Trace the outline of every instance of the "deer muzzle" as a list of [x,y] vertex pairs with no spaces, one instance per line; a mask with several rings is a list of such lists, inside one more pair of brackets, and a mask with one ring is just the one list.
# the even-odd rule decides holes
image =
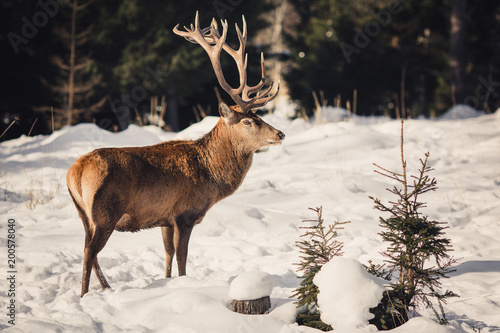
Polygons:
[[276,137],[273,141],[273,139],[270,139],[267,141],[269,145],[280,145],[285,138],[285,134],[281,131],[277,131]]

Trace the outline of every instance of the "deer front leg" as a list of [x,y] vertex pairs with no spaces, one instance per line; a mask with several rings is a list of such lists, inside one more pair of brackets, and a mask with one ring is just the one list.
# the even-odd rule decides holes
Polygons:
[[166,272],[165,277],[170,279],[171,275],[171,274],[173,258],[175,254],[174,239],[174,231],[172,227],[166,226],[168,227],[161,227],[162,236],[166,255]]
[[191,232],[193,227],[192,226],[188,227],[176,227],[174,233],[174,243],[176,255],[177,256],[178,272],[179,276],[186,275],[186,267],[188,251],[188,245]]

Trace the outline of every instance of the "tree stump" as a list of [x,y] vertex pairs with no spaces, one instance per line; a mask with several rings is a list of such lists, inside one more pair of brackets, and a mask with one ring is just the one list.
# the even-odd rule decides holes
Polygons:
[[266,296],[258,299],[252,300],[232,300],[231,304],[234,312],[245,314],[267,314],[271,306],[270,296]]
[[245,272],[240,274],[231,282],[228,294],[232,304],[233,311],[243,314],[267,314],[271,306],[270,296],[274,285],[274,281],[271,275],[267,273],[259,271],[252,272]]

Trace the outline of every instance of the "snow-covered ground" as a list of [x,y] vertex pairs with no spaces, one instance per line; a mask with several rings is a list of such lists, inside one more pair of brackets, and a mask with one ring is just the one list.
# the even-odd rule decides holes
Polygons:
[[[295,306],[290,296],[299,283],[295,270],[299,254],[295,244],[301,233],[302,220],[316,218],[308,208],[322,206],[325,221],[351,221],[339,235],[345,246],[345,257],[355,259],[362,263],[381,261],[380,251],[385,248],[379,235],[378,213],[368,195],[387,200],[394,199],[385,189],[393,185],[390,180],[373,172],[373,162],[395,171],[400,169],[400,122],[381,118],[348,118],[341,122],[310,125],[301,120],[290,121],[269,115],[265,120],[286,133],[284,144],[256,154],[253,165],[240,189],[232,196],[215,205],[192,232],[186,276],[182,277],[164,278],[165,257],[159,228],[130,234],[115,232],[99,256],[100,264],[113,289],[102,292],[93,274],[89,294],[80,299],[84,233],[82,224],[65,186],[65,172],[76,158],[98,147],[147,145],[174,138],[195,138],[209,131],[218,119],[210,117],[178,134],[164,133],[153,127],[143,128],[132,126],[124,132],[115,134],[104,131],[91,124],[67,127],[49,136],[23,137],[0,144],[0,258],[2,275],[0,287],[0,329],[13,332],[317,332],[294,324]],[[500,113],[467,119],[411,120],[405,122],[405,150],[410,172],[415,173],[425,152],[430,151],[429,165],[433,167],[439,189],[422,197],[429,204],[425,211],[432,219],[448,222],[447,236],[453,241],[454,255],[460,262],[450,279],[443,280],[443,286],[461,295],[445,307],[451,326],[443,327],[433,323],[431,315],[422,310],[423,317],[415,318],[393,332],[498,332],[500,328]],[[271,274],[274,280],[270,314],[247,317],[230,311],[229,284],[240,272],[261,271]],[[15,298],[9,296],[7,236],[9,232],[8,219],[14,219],[16,249]],[[7,314],[11,299],[15,300],[16,312],[15,327],[9,324]]]

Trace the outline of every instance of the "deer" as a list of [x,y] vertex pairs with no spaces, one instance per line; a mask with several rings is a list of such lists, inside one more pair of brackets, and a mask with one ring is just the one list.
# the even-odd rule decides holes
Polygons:
[[[218,108],[220,118],[211,131],[197,140],[174,140],[143,147],[111,148],[97,149],[77,159],[67,172],[67,186],[71,197],[84,226],[85,235],[81,297],[88,293],[92,268],[103,290],[110,287],[99,265],[97,255],[104,247],[114,230],[134,232],[160,226],[166,257],[166,279],[171,277],[173,258],[175,254],[179,276],[185,275],[189,240],[194,226],[200,223],[210,208],[216,203],[234,193],[242,183],[252,163],[254,152],[264,147],[280,145],[285,137],[284,133],[263,121],[255,112],[277,96],[279,89],[279,82],[274,90],[275,82],[264,90],[265,80],[264,58],[261,54],[262,77],[254,87],[247,84],[247,56],[245,49],[247,38],[247,26],[243,15],[243,32],[236,23],[236,30],[239,41],[239,49],[234,49],[226,43],[228,23],[223,19],[221,33],[215,18],[209,27],[200,29],[198,11],[195,17],[195,25],[180,31],[178,23],[173,30],[174,33],[202,47],[208,55],[219,83],[237,105],[228,106],[221,98]],[[220,62],[222,49],[233,58],[239,73],[239,87],[233,88],[226,82]]]

